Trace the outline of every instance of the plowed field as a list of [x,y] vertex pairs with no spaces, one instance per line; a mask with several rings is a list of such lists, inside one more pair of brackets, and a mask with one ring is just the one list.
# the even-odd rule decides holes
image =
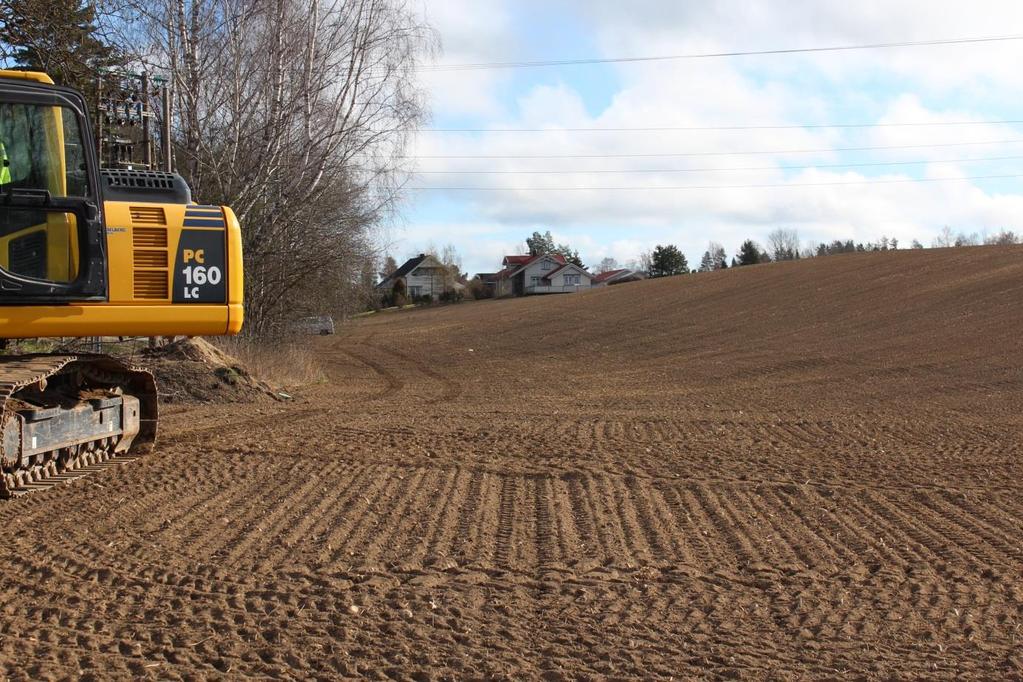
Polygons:
[[1023,668],[1023,249],[999,247],[852,255],[629,284],[575,295],[484,302],[379,316],[348,325],[335,337],[315,340],[331,380],[303,391],[295,403],[171,407],[158,450],[148,457],[0,506],[0,677],[35,679],[66,677],[192,679],[226,677],[420,679],[473,678],[932,678],[1019,679]]

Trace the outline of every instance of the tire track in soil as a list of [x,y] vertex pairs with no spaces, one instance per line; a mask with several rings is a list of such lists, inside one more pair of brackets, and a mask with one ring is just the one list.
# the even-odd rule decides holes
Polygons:
[[339,347],[338,351],[348,356],[354,360],[370,368],[385,384],[384,388],[378,392],[367,397],[366,400],[377,401],[392,397],[402,391],[405,387],[405,383],[399,376],[384,365],[350,349],[340,349]]
[[441,388],[440,394],[436,397],[427,399],[424,404],[431,405],[442,403],[453,402],[462,394],[462,388],[458,383],[446,376],[434,370],[421,361],[405,353],[389,348],[369,344],[368,342],[362,342],[365,347],[371,348],[377,352],[396,358],[413,367],[415,371],[440,384]]
[[517,558],[515,549],[518,533],[518,525],[516,521],[516,510],[518,498],[520,494],[521,481],[518,476],[506,475],[501,478],[501,487],[497,529],[496,530],[493,557],[495,565],[504,569],[510,569]]
[[559,551],[560,540],[555,521],[555,514],[553,510],[552,492],[549,479],[545,476],[534,476],[530,478],[532,485],[534,537],[534,550],[538,564],[541,568],[559,563],[562,557]]

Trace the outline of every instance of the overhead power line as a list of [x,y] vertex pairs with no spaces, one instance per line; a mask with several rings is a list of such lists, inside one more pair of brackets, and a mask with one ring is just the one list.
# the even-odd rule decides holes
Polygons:
[[882,123],[827,123],[772,125],[689,126],[612,127],[559,127],[523,128],[440,128],[418,129],[419,133],[550,133],[573,132],[660,132],[683,131],[703,132],[716,131],[773,130],[816,129],[848,129],[898,127],[927,127],[981,125],[1004,125],[1023,124],[1023,119],[1006,119],[1004,120],[924,122]]
[[592,58],[556,60],[522,61],[424,65],[418,70],[426,72],[466,71],[540,67],[649,62],[717,58],[848,51],[910,47],[954,45],[1014,41],[1023,39],[1023,35],[992,36],[910,41],[900,41],[846,45],[721,52],[610,58]]
[[1017,160],[1023,159],[1021,155],[991,157],[943,159],[933,159],[901,161],[845,163],[768,166],[677,168],[599,170],[434,170],[416,171],[417,174],[472,175],[546,175],[666,173],[714,172],[737,171],[800,170],[818,168],[845,168],[919,165],[931,163],[966,163]]
[[1005,144],[1012,144],[1023,142],[1023,138],[968,142],[938,143],[903,145],[816,148],[812,149],[765,150],[659,153],[593,154],[537,155],[416,155],[400,156],[396,158],[427,160],[425,159],[563,159],[598,158],[650,158],[720,156],[775,155],[806,153],[817,153],[932,148]]
[[816,187],[829,186],[860,185],[871,185],[934,182],[953,182],[996,179],[1023,178],[1023,174],[996,174],[994,175],[966,176],[950,178],[923,178],[919,179],[907,178],[880,180],[813,182],[809,183],[775,183],[720,185],[653,186],[553,187],[418,187],[413,189],[424,191],[463,191],[498,192],[503,191],[526,192],[540,191],[544,192],[557,191],[563,192],[572,191],[674,191],[697,190],[736,189]]

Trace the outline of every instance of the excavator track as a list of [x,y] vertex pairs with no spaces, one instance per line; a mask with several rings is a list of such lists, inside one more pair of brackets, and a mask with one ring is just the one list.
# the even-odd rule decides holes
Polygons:
[[0,499],[6,499],[53,486],[135,458],[151,449],[156,437],[158,412],[156,381],[148,370],[128,365],[108,355],[35,355],[0,357]]

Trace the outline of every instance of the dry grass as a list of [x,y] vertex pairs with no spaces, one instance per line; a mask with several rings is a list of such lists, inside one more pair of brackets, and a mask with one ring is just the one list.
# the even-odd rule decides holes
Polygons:
[[325,374],[316,350],[308,344],[282,341],[265,341],[247,338],[227,337],[208,337],[206,340],[235,358],[254,376],[275,386],[290,388],[319,383],[325,380]]

